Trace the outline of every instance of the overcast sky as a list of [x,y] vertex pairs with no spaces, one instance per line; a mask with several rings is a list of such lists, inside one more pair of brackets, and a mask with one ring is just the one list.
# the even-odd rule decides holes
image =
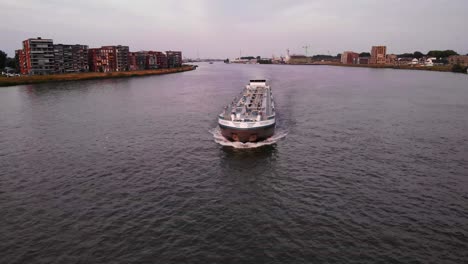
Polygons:
[[369,51],[372,45],[386,45],[389,53],[398,53],[418,51],[426,52],[432,49],[453,49],[460,53],[468,54],[468,0],[264,0],[234,0],[230,1],[212,0],[170,0],[166,1],[148,0],[0,0],[0,48],[13,57],[15,49],[21,48],[21,40],[33,37],[53,38],[54,43],[73,44],[86,44],[92,47],[117,44],[130,46],[130,51],[147,50],[181,50],[184,57],[189,57],[216,58],[237,57],[242,49],[242,55],[267,56],[285,54],[288,47],[292,53],[304,54],[303,46],[309,45],[309,54],[334,54],[349,50],[358,52]]

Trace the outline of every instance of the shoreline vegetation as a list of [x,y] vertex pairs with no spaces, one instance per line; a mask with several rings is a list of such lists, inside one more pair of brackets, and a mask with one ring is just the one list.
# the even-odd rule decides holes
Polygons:
[[182,67],[165,69],[144,70],[136,71],[114,72],[104,72],[106,73],[98,72],[74,73],[63,74],[43,75],[26,76],[8,77],[0,77],[0,87],[12,86],[29,84],[33,84],[53,82],[73,81],[90,80],[97,79],[120,78],[136,77],[141,76],[158,75],[175,73],[189,71],[193,70],[197,67],[190,65],[183,65]]
[[318,62],[320,63],[300,64],[289,64],[292,65],[322,65],[331,66],[350,67],[367,68],[386,69],[390,69],[413,70],[434,71],[443,72],[454,72],[451,65],[444,65],[427,67],[425,66],[400,65],[370,64],[344,64],[338,63],[322,62]]

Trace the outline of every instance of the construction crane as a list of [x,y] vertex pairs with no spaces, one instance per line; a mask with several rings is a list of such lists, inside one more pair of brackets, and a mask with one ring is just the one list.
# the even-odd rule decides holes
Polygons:
[[305,56],[308,56],[308,49],[312,46],[308,45],[306,45],[302,47],[305,51]]

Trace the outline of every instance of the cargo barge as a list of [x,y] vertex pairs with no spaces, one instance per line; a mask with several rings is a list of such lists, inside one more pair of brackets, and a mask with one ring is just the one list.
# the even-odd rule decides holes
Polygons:
[[245,142],[256,142],[264,140],[272,136],[275,130],[276,120],[274,101],[270,86],[266,84],[266,80],[250,80],[249,84],[245,86],[239,98],[236,97],[229,105],[225,107],[223,112],[218,117],[218,123],[222,136],[231,141]]

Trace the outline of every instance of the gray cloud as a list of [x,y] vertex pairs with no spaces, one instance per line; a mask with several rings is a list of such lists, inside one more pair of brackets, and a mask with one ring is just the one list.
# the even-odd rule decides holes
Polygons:
[[249,1],[245,0],[231,1],[203,0],[165,1],[142,0],[138,1],[84,0],[78,1],[60,0],[0,0],[0,30],[2,34],[1,49],[5,50],[12,56],[14,50],[21,47],[21,41],[27,38],[39,36],[51,38],[58,43],[78,43],[87,44],[93,47],[112,44],[129,45],[132,50],[151,49],[161,50],[174,49],[181,49],[187,57],[195,57],[198,51],[201,57],[217,57],[221,58],[238,56],[240,50],[245,54],[268,56],[284,54],[287,48],[296,53],[303,53],[302,46],[309,44],[311,53],[329,53],[335,54],[345,50],[368,51],[372,45],[383,44],[388,46],[389,52],[399,53],[419,50],[425,52],[431,49],[454,49],[462,53],[468,53],[468,37],[466,33],[468,1],[464,0],[445,1],[441,0],[415,0],[411,1],[395,0],[380,1],[370,0],[319,0],[297,1],[271,0]]

